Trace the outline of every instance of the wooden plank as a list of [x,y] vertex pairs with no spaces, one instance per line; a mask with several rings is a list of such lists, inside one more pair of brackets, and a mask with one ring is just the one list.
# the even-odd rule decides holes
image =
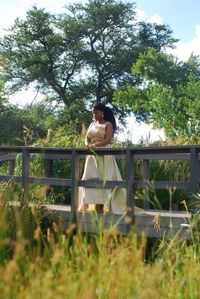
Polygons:
[[10,160],[9,162],[9,166],[8,171],[9,175],[14,175],[15,167],[15,160]]
[[[150,153],[148,154],[135,154],[134,160],[173,160],[175,161],[180,160],[190,160],[190,154],[184,154],[168,153],[158,154]],[[45,156],[44,154],[44,159],[50,160],[54,160],[58,159],[63,160],[71,160],[71,154],[46,154]],[[114,155],[117,160],[125,159],[125,155],[124,154],[118,155],[113,152],[112,155]],[[81,159],[85,159],[85,158],[87,154],[85,153],[86,154],[82,154],[78,157]],[[200,160],[200,156],[199,154],[199,158]]]
[[132,152],[128,149],[127,151],[126,149],[126,200],[127,216],[129,219],[129,224],[127,227],[128,231],[129,230],[134,221],[134,184],[133,186],[134,180],[134,171],[133,160],[133,156]]
[[[140,160],[138,159],[145,160],[175,160],[173,161],[182,160],[190,160],[190,156],[189,153],[164,153],[160,154],[150,153],[148,154],[135,154],[135,158],[133,159]],[[200,160],[200,155],[199,158]]]
[[39,177],[29,177],[28,181],[30,182],[28,183],[44,184],[46,184],[58,186],[71,186],[71,179],[55,178]]
[[191,214],[186,212],[169,211],[157,210],[147,210],[143,213],[135,215],[135,224],[138,226],[155,227],[159,228],[160,227],[169,227],[180,228],[182,224],[189,224],[191,220]]
[[190,207],[191,209],[195,209],[197,208],[196,205],[197,200],[195,197],[195,196],[199,191],[199,172],[200,170],[198,156],[198,150],[197,148],[193,146],[190,150],[190,168],[191,184],[190,188],[193,194],[191,197],[190,202]]
[[78,206],[78,188],[79,170],[79,157],[77,152],[75,151],[77,150],[73,150],[72,154],[72,158],[71,175],[71,219],[72,223],[73,223],[77,224]]
[[[135,157],[134,159],[140,159],[147,160],[151,159],[160,160],[188,160],[190,159],[189,155],[191,146],[163,146],[159,147],[129,147],[132,153],[134,153]],[[72,152],[73,148],[53,148],[47,147],[49,148],[37,147],[28,147],[24,146],[4,147],[0,146],[0,152],[6,153],[4,151],[13,152],[21,152],[25,149],[32,153],[40,153],[45,155],[43,159],[70,159]],[[97,148],[96,152],[104,154],[112,154],[117,156],[123,159],[125,155],[126,148]],[[76,150],[79,155],[83,157],[87,154],[92,154],[92,153],[80,148]],[[12,158],[17,155],[10,156],[8,155],[8,159]],[[196,147],[198,151],[200,148],[199,146]],[[1,162],[1,157],[0,160]]]
[[45,154],[44,157],[45,160],[58,160],[56,159],[65,160],[70,160],[72,159],[72,155],[70,154]]
[[[139,147],[128,147],[136,154],[138,151],[143,152],[151,151],[154,152],[174,152],[185,153],[190,151],[191,145],[181,145],[179,146],[146,146],[142,147],[138,146]],[[26,149],[32,152],[45,151],[48,153],[51,152],[63,151],[64,152],[71,151],[75,148],[57,147],[47,147],[27,146],[0,146],[0,152],[5,152],[12,151],[18,152],[24,150],[22,149]],[[122,148],[124,149],[120,148],[115,149],[119,152],[122,152],[128,148],[125,147]],[[83,151],[83,148],[77,148],[75,149],[79,152]],[[195,145],[195,146],[199,151],[200,149],[200,145]],[[110,147],[105,149],[109,151]]]
[[[188,154],[172,154],[168,153],[158,154],[151,153],[147,154],[135,154],[134,160],[139,160],[185,160],[190,160],[190,156],[188,152]],[[63,160],[71,160],[71,154],[44,154],[44,159],[47,160],[54,160],[58,159]],[[8,154],[6,155],[0,156],[0,162],[2,161],[15,160],[17,155],[15,154]],[[112,148],[112,151],[116,159],[124,159],[125,157],[125,155],[115,155]],[[86,154],[87,153],[80,155],[80,159],[85,159]],[[34,159],[34,156],[32,156],[31,159]],[[200,155],[198,155],[199,160],[200,159]],[[41,149],[41,154],[42,152],[42,147]]]
[[[145,214],[139,214],[135,213],[135,222],[133,227],[134,231],[138,234],[143,234],[147,237],[168,238],[178,237],[179,238],[191,238],[191,234],[192,228],[188,226],[190,225],[191,214],[186,212],[168,211],[150,210],[143,213]],[[113,228],[117,230],[118,233],[126,235],[129,232],[130,228],[126,221],[126,215],[118,215],[110,214],[94,213],[88,212],[84,214],[78,212],[77,218],[79,227],[82,232],[93,233],[97,233],[103,229],[108,230]],[[39,207],[44,207],[51,211],[54,217],[59,220],[59,222],[62,226],[63,232],[71,226],[71,206],[63,205],[45,205],[47,204],[40,205],[33,203],[29,203],[30,207],[36,206]],[[161,217],[161,221],[159,227],[155,225],[151,220],[155,217]],[[20,202],[10,202],[10,204],[15,206],[16,208],[20,208],[21,204]]]
[[[160,154],[153,154],[149,153],[151,154],[136,154],[134,158],[136,160],[175,160],[173,161],[180,160],[190,160],[190,155],[188,154],[172,154],[168,153]],[[44,159],[47,160],[58,160],[56,159],[65,160],[71,160],[71,154],[44,154]],[[9,154],[1,156],[0,157],[0,162],[5,161],[11,160],[15,160],[17,155],[15,154]],[[122,155],[120,156],[113,153],[116,159],[124,159],[126,155]],[[80,159],[85,159],[86,155],[86,153],[81,155],[80,154]],[[34,154],[31,158],[32,159],[34,159],[35,158]],[[197,157],[200,159],[200,156]]]
[[[64,154],[68,153],[68,154],[72,153],[73,148],[56,147],[43,147],[19,146],[0,146],[0,152],[16,152],[14,153],[22,152],[23,148],[28,150],[28,152],[35,153],[41,153],[46,154],[51,153],[58,154],[62,153]],[[139,147],[130,147],[131,152],[135,154],[144,154],[155,153],[153,154],[159,153],[159,154],[168,152],[169,153],[189,153],[190,151],[191,145],[186,145],[182,146],[159,146]],[[97,149],[96,152],[100,153],[100,152],[107,154],[115,153],[119,155],[121,154],[125,154],[126,148],[119,148],[115,149],[105,148],[103,149]],[[76,150],[78,154],[84,154],[87,152],[82,148],[77,148]],[[194,146],[199,150],[200,150],[200,146],[198,145]]]
[[[145,185],[151,186],[156,189],[162,189],[175,187],[177,189],[190,189],[191,183],[189,182],[185,182],[175,181],[177,182],[169,181],[161,181],[157,182],[157,181],[152,182],[140,181],[133,181],[134,188],[141,189],[145,188],[147,186]],[[93,180],[89,181],[85,180],[77,180],[78,184],[78,186],[82,186],[90,188],[112,188],[118,185],[121,189],[126,187],[126,182],[124,181],[106,181],[108,182]],[[58,186],[71,186],[71,179],[56,178],[40,177],[33,177],[33,176],[28,179],[29,183],[48,184]],[[22,178],[20,176],[4,175],[0,175],[0,181],[7,181],[12,180],[18,182],[22,182]]]
[[[190,160],[190,156],[188,152],[188,154],[172,154],[168,153],[158,154],[150,153],[148,154],[135,154],[134,160],[173,160],[175,161],[178,160]],[[56,159],[65,160],[71,160],[71,154],[44,154],[44,159],[47,160],[58,160]],[[2,161],[15,160],[17,155],[15,154],[8,154],[6,155],[0,156],[0,162]],[[112,154],[114,155],[116,159],[120,159],[120,160],[125,158],[125,155],[117,155],[112,151],[113,152]],[[87,153],[80,155],[80,159],[85,159]],[[200,160],[200,155],[198,155],[198,159]],[[31,159],[33,159],[36,157],[32,156]],[[41,155],[42,153],[42,147],[41,149]]]
[[24,201],[28,201],[29,195],[29,169],[30,155],[28,151],[24,148],[22,152],[22,178],[23,194],[23,199]]
[[[141,189],[145,188],[147,184],[153,188],[158,189],[163,189],[171,187],[176,187],[176,189],[189,189],[190,187],[190,182],[178,182],[169,181],[157,182],[133,181],[134,188]],[[116,186],[118,186],[121,188],[125,188],[127,182],[123,181],[106,181],[108,182],[100,181],[78,180],[78,186],[82,186],[90,188],[103,188],[112,188]],[[58,186],[71,186],[71,179],[56,178],[40,177],[29,177],[28,181],[31,183],[44,184],[48,184]],[[0,175],[0,181],[7,181],[11,180],[15,181],[19,183],[22,182],[22,178],[20,176],[4,175]]]
[[[167,211],[151,210],[149,211],[145,211],[144,214],[135,214],[135,224],[134,222],[135,231],[139,234],[144,234],[148,237],[160,237],[171,238],[175,236],[183,238],[190,238],[190,230],[187,225],[190,223],[191,215],[190,213],[173,211]],[[126,223],[126,215],[120,215],[96,213],[84,213],[86,214],[79,213],[78,218],[79,228],[84,232],[92,233],[96,233],[103,228],[104,229],[116,228],[118,232],[123,234],[127,234],[131,227]],[[71,210],[69,206],[56,206],[52,205],[46,207],[55,213],[53,214],[60,219],[63,219],[63,226],[65,230],[70,224],[70,212]],[[160,217],[160,225],[156,226],[152,220]],[[101,222],[102,228],[98,227]],[[181,225],[183,224],[187,226]]]
[[12,181],[18,183],[22,183],[22,177],[20,176],[4,175],[0,175],[0,182],[10,182]]
[[89,188],[114,188],[115,186],[119,186],[121,188],[125,188],[126,186],[126,182],[124,181],[105,181],[92,179],[90,180],[78,180],[78,186],[81,186]]
[[[46,177],[50,177],[50,178],[52,177],[53,167],[53,162],[55,161],[48,159],[46,159],[45,162],[45,173]],[[47,197],[50,193],[52,188],[51,187],[50,183],[49,182],[46,184],[46,188],[45,191]]]
[[53,164],[53,160],[47,159],[46,158],[45,165],[45,171],[46,177],[52,177]]
[[6,154],[8,155],[4,155],[0,156],[0,162],[10,161],[15,160],[17,155],[15,154]]
[[[138,226],[144,226],[155,227],[156,223],[155,219],[160,222],[159,223],[160,227],[169,227],[171,226],[176,227],[180,227],[181,224],[186,224],[190,223],[191,219],[191,214],[183,211],[173,211],[159,210],[155,210],[151,209],[153,210],[147,210],[142,213],[135,213],[135,224]],[[87,212],[83,214],[79,213],[79,217],[85,221],[89,222],[94,221],[94,219],[98,218],[102,220],[106,223],[112,223],[113,225],[119,223],[124,224],[126,221],[126,214],[122,215],[119,215],[107,213],[106,214],[98,213]],[[63,213],[68,212],[70,213],[71,209],[71,207],[70,206],[58,205],[46,205],[47,208],[51,210],[55,210]]]
[[150,173],[149,160],[144,160],[143,163],[143,178],[145,182],[147,182],[144,187],[145,193],[145,197],[143,203],[143,208],[145,209],[149,209],[150,207],[150,202],[149,189]]

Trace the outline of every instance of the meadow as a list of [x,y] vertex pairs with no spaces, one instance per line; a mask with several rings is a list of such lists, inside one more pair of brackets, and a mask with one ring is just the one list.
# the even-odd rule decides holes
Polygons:
[[188,240],[182,240],[175,238],[168,240],[164,238],[159,240],[153,239],[148,240],[143,236],[137,236],[133,228],[127,237],[117,234],[114,228],[104,231],[100,228],[97,235],[82,235],[78,229],[75,235],[73,226],[63,232],[59,223],[55,223],[50,213],[43,209],[30,208],[23,203],[20,209],[9,204],[13,199],[9,184],[1,184],[0,195],[0,272],[1,276],[0,287],[0,298],[21,298],[31,299],[36,298],[109,298],[113,299],[126,298],[199,298],[200,283],[199,279],[200,263],[200,240],[198,230],[191,233],[192,238]]
[[[200,266],[200,239],[197,221],[195,230],[191,230],[191,239],[187,240],[177,238],[169,239],[148,239],[144,236],[138,236],[135,232],[133,226],[128,236],[119,235],[113,226],[108,230],[102,230],[100,222],[98,233],[94,235],[90,234],[82,234],[78,228],[75,234],[73,225],[63,232],[60,224],[54,220],[50,212],[43,208],[30,208],[22,201],[22,193],[19,186],[15,186],[12,182],[0,184],[0,191],[0,298],[5,299],[69,298],[73,299],[96,298],[100,299],[165,298],[199,298],[200,282],[199,278]],[[188,177],[188,165],[161,162],[165,170],[164,179],[167,175],[173,177]],[[187,209],[187,201],[184,201],[186,194],[167,191],[173,202],[178,200],[183,209]],[[31,190],[31,199],[44,200],[44,189],[32,185]],[[152,208],[158,203],[162,208],[162,194],[156,194],[152,189]],[[160,165],[152,163],[152,173],[161,177]],[[40,171],[41,159],[34,161],[32,169],[33,173]],[[21,202],[21,208],[8,204],[17,200]],[[15,168],[16,175],[20,171],[19,162]],[[63,169],[58,165],[57,169],[66,170],[67,166]],[[139,193],[138,200],[143,196]],[[123,164],[121,170],[123,174]],[[58,191],[54,190],[54,195]]]

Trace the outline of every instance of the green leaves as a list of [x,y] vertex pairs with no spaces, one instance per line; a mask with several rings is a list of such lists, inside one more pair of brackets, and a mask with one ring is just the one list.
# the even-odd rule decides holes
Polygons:
[[197,57],[193,56],[186,62],[179,62],[174,58],[154,49],[152,49],[147,52],[141,54],[136,62],[132,67],[132,73],[138,75],[143,80],[140,86],[131,87],[130,85],[124,90],[118,90],[115,94],[115,100],[120,104],[130,106],[138,121],[145,121],[152,124],[156,128],[164,128],[166,135],[173,138],[179,135],[189,137],[200,134],[200,84],[199,75],[200,70],[199,65],[200,61]]
[[46,89],[53,94],[57,94],[66,104],[70,101],[67,90],[69,86],[70,81],[80,68],[79,55],[80,44],[78,39],[74,44],[73,39],[69,45],[69,40],[65,40],[64,34],[61,29],[60,19],[56,19],[56,17],[46,12],[42,9],[37,9],[35,6],[32,10],[28,11],[25,21],[16,20],[15,24],[11,29],[11,33],[1,41],[1,52],[3,57],[9,62],[4,69],[8,80],[11,80],[12,84],[11,89],[14,91],[22,87],[27,86],[32,82],[37,82],[37,85],[41,87],[41,90],[46,91]]

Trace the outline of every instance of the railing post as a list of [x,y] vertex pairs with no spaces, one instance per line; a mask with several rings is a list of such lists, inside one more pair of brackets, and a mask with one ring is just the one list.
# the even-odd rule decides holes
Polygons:
[[148,184],[150,177],[150,171],[149,164],[149,160],[143,160],[143,177],[145,181],[146,185],[145,186],[145,196],[143,204],[143,208],[145,209],[149,209],[150,208],[150,204],[149,189]]
[[79,156],[74,148],[72,151],[71,177],[71,219],[72,223],[77,223],[78,207],[78,188],[79,170]]
[[22,179],[23,195],[23,199],[25,202],[28,201],[29,193],[29,171],[30,159],[30,155],[27,149],[25,147],[22,151]]
[[[53,160],[48,159],[46,160],[45,161],[45,171],[46,177],[52,177],[53,161]],[[51,185],[47,184],[46,187],[46,196],[48,196],[51,190]]]
[[130,149],[127,149],[126,152],[126,198],[127,216],[131,217],[130,218],[130,221],[129,226],[134,223],[134,183],[134,174],[133,159],[133,155]]
[[195,146],[192,146],[190,149],[190,170],[191,182],[190,180],[192,194],[190,202],[190,205],[191,209],[196,209],[195,203],[197,202],[197,199],[195,199],[195,195],[199,192],[199,173],[200,169],[199,164],[199,159],[197,147],[196,149]]
[[8,168],[9,175],[14,175],[15,165],[15,160],[10,160],[9,163],[9,170]]
[[48,159],[46,160],[45,161],[45,169],[46,177],[51,177],[52,175],[53,161],[53,160]]

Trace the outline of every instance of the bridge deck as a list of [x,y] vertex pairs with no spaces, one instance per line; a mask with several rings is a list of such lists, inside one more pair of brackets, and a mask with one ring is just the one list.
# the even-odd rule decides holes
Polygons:
[[[163,237],[170,238],[176,236],[183,238],[189,238],[191,230],[190,227],[191,217],[192,217],[190,213],[178,211],[150,210],[145,210],[143,213],[137,214],[135,216],[134,224],[136,232],[140,234],[144,233],[147,237]],[[127,215],[120,215],[86,212],[85,214],[79,213],[78,216],[78,224],[82,232],[86,232],[95,233],[100,229],[100,224],[104,229],[108,229],[112,227],[116,227],[117,231],[123,234],[127,234],[130,228],[129,224],[129,220]],[[64,230],[68,228],[70,224],[71,214],[71,207],[64,205],[46,205],[45,207],[51,211],[52,211],[55,217],[60,219]]]

